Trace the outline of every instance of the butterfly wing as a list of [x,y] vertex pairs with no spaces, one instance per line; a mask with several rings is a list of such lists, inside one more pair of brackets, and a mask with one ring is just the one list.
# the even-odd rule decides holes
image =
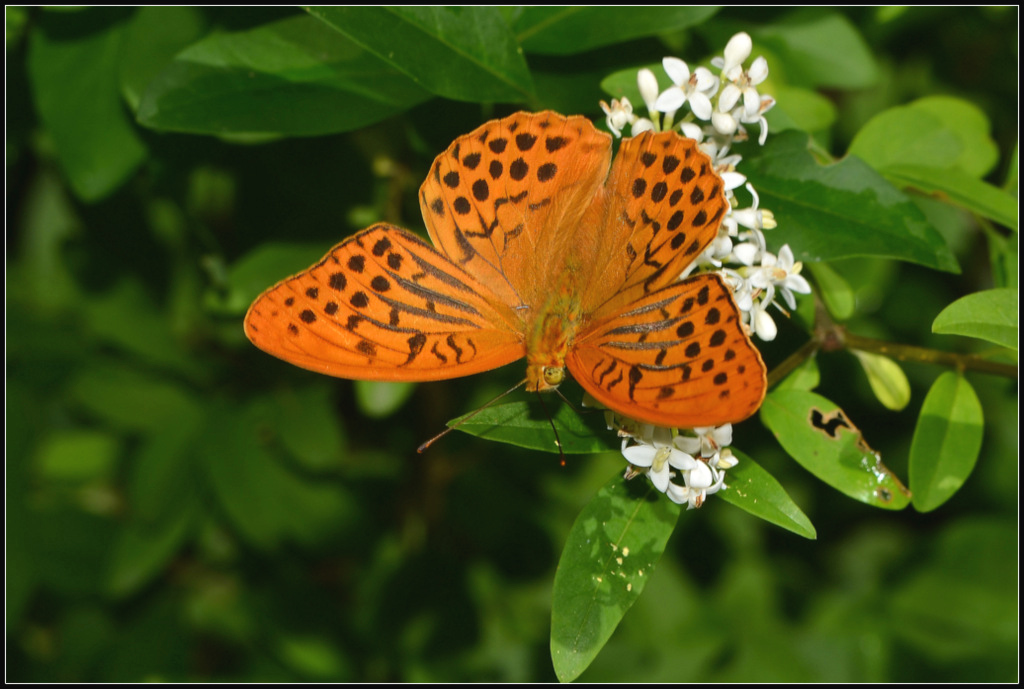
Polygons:
[[726,285],[718,275],[703,274],[678,282],[643,297],[621,311],[592,324],[577,340],[565,363],[576,380],[600,403],[629,417],[662,426],[688,428],[737,422],[751,416],[762,403],[766,387],[766,371],[759,354],[743,330],[738,310]]
[[366,230],[335,246],[323,260],[304,272],[287,279],[264,292],[251,306],[245,318],[245,333],[257,347],[296,366],[338,377],[391,381],[426,381],[458,377],[499,367],[525,356],[521,326],[514,312],[500,303],[485,286],[417,237],[399,228],[381,224]]
[[582,292],[584,312],[615,311],[677,280],[682,271],[699,256],[716,237],[719,226],[728,208],[722,180],[714,170],[710,158],[699,149],[695,141],[671,132],[645,132],[622,143],[606,182],[583,219],[582,227],[599,238],[600,250],[595,253],[590,281]]
[[542,304],[564,271],[566,255],[582,219],[598,193],[609,171],[611,136],[597,131],[589,120],[579,116],[566,117],[549,111],[534,114],[520,113],[488,123],[458,139],[436,159],[420,191],[421,208],[428,231],[436,246],[458,265],[489,287],[494,294],[509,304],[535,306]]

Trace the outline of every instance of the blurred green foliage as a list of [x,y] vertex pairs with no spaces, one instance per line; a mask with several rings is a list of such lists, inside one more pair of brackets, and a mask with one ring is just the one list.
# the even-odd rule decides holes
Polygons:
[[[912,213],[952,251],[909,264],[869,257],[833,261],[813,275],[852,330],[909,344],[968,352],[981,343],[932,333],[931,322],[955,298],[993,288],[1017,300],[1017,245],[1016,224],[1018,104],[1017,8],[783,10],[463,9],[454,37],[439,31],[436,10],[395,9],[375,31],[367,10],[105,8],[66,10],[6,8],[7,347],[6,520],[7,678],[13,681],[543,681],[555,679],[549,649],[554,568],[576,515],[624,464],[618,453],[570,457],[565,468],[549,455],[452,433],[421,456],[414,449],[456,415],[473,409],[519,380],[519,366],[459,381],[395,389],[356,386],[291,368],[248,345],[240,324],[246,305],[261,289],[315,261],[330,245],[375,220],[420,229],[416,191],[434,155],[485,120],[527,107],[600,116],[601,80],[673,54],[694,61],[718,53],[732,32],[746,30],[769,61],[779,106],[771,127],[811,132],[819,152],[841,157],[849,147],[885,181],[951,199],[964,213],[917,194]],[[736,443],[779,481],[813,521],[818,540],[808,541],[717,500],[681,516],[658,569],[583,681],[1011,681],[1017,677],[1018,406],[1016,381],[970,373],[985,419],[980,460],[961,490],[935,512],[886,512],[846,499],[793,462],[755,418],[736,428]],[[915,420],[939,369],[906,364],[912,399],[901,413],[882,408],[850,354],[819,355],[820,392],[841,405],[896,474],[907,477]],[[772,160],[751,161],[764,206],[779,211],[800,193],[781,184],[771,198]],[[765,358],[776,365],[807,336],[785,324]],[[1016,336],[985,322],[1004,345]],[[460,46],[466,31],[483,26],[479,39]],[[952,314],[946,332],[970,333]],[[971,106],[936,107],[941,95]],[[875,225],[865,241],[889,230]]]

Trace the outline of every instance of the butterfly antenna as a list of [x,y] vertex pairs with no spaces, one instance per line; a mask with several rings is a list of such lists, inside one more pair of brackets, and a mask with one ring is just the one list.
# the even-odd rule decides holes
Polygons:
[[508,390],[498,395],[474,411],[458,420],[454,425],[446,427],[443,431],[422,444],[417,449],[417,453],[423,453],[435,442],[440,439],[466,422],[501,399],[524,385],[528,381],[525,379]]
[[[555,437],[556,445],[558,448],[560,456],[560,466],[566,466],[566,459],[557,429],[554,423],[553,419],[544,402],[542,393],[538,390],[538,399],[543,410],[549,421]],[[559,396],[568,403],[559,391]]]

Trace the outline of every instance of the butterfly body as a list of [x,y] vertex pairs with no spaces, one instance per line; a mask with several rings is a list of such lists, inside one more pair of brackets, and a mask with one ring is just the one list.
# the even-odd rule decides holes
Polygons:
[[458,139],[436,159],[420,191],[421,208],[433,246],[396,226],[376,225],[339,244],[317,265],[272,287],[254,302],[246,317],[246,334],[259,347],[298,366],[340,377],[385,380],[425,381],[461,377],[527,358],[527,389],[541,392],[558,386],[566,369],[599,402],[630,417],[665,426],[706,426],[741,420],[758,409],[765,390],[765,366],[744,331],[738,310],[722,278],[704,273],[679,282],[678,276],[713,241],[727,205],[721,180],[694,142],[668,132],[625,139],[613,164],[610,138],[582,117],[521,113],[488,123]]

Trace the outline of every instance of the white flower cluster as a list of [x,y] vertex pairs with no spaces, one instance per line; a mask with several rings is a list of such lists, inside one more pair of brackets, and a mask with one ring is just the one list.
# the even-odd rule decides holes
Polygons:
[[[729,40],[722,55],[711,60],[719,75],[702,66],[692,70],[682,59],[665,57],[662,65],[673,85],[660,93],[657,78],[648,68],[638,71],[638,86],[650,117],[635,116],[628,98],[599,103],[606,114],[608,127],[617,137],[628,124],[634,136],[646,131],[676,131],[697,141],[723,180],[729,208],[715,239],[682,277],[696,270],[718,270],[733,291],[741,315],[752,334],[766,342],[775,339],[778,329],[767,308],[772,305],[789,315],[775,299],[779,294],[789,309],[797,307],[793,292],[807,294],[812,290],[787,244],[775,255],[767,250],[763,231],[777,227],[772,211],[759,208],[759,195],[736,168],[743,156],[730,152],[733,142],[748,140],[745,124],[759,124],[758,144],[763,145],[769,133],[765,114],[776,102],[756,89],[769,76],[766,58],[758,56],[747,68],[743,68],[753,49],[750,35],[740,32]],[[656,487],[678,503],[699,508],[706,497],[723,487],[724,472],[738,462],[726,447],[731,441],[731,425],[674,432],[610,415],[608,424],[623,436],[623,454],[630,463],[627,479],[645,472]],[[734,191],[744,185],[753,200],[752,207],[740,208]],[[683,480],[681,486],[669,480],[678,475]]]
[[[726,446],[733,440],[731,423],[720,427],[695,428],[686,433],[679,432],[674,435],[671,429],[645,424],[623,437],[622,452],[630,465],[626,471],[625,478],[630,479],[642,473],[646,474],[656,488],[678,504],[686,504],[688,509],[700,508],[708,496],[723,488],[726,470],[736,465],[737,460]],[[682,483],[674,482],[675,478],[681,479]]]

